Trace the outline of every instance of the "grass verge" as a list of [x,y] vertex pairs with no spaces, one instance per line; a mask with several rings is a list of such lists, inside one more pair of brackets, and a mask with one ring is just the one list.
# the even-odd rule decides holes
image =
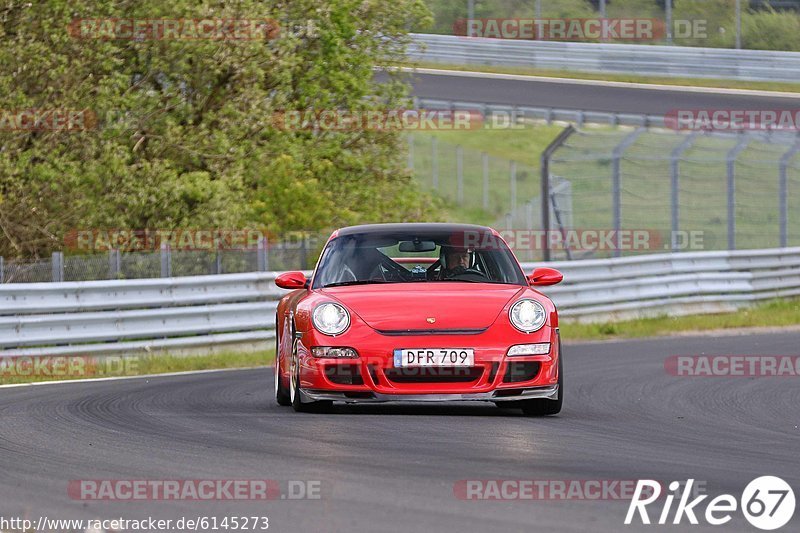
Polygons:
[[430,62],[421,62],[397,65],[401,67],[439,69],[443,70],[481,72],[491,73],[575,79],[662,85],[687,86],[711,88],[734,89],[786,92],[800,92],[800,84],[789,82],[769,82],[696,78],[684,78],[649,76],[626,74],[580,72],[522,67],[510,67],[479,65],[453,65]]
[[274,350],[254,352],[222,352],[214,354],[182,356],[170,355],[83,356],[4,359],[0,359],[0,384],[10,384],[40,382],[59,380],[70,380],[143,375],[214,369],[243,368],[268,365],[274,361]]

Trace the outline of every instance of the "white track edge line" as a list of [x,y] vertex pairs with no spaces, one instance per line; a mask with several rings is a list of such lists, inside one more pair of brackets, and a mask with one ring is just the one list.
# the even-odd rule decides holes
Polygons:
[[203,374],[210,373],[260,369],[271,368],[271,365],[257,366],[233,368],[199,370],[152,374],[139,375],[133,376],[120,376],[96,378],[42,381],[36,382],[8,384],[0,385],[0,389],[22,387],[74,383],[100,382],[111,381],[141,379],[149,379],[153,378]]

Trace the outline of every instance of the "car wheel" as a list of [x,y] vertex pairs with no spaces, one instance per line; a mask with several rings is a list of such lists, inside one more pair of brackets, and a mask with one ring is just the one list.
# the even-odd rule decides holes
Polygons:
[[558,385],[558,392],[556,400],[546,399],[534,399],[521,401],[517,406],[521,408],[524,414],[528,416],[545,416],[554,415],[560,413],[563,403],[564,386],[563,369],[563,355],[561,351],[560,341],[559,340]]
[[289,393],[284,386],[280,378],[280,357],[279,346],[280,344],[277,332],[279,325],[276,315],[276,359],[274,379],[275,379],[274,388],[276,402],[281,406],[288,406],[292,404],[289,396]]
[[293,404],[289,397],[289,393],[281,382],[281,365],[280,354],[278,351],[278,343],[276,334],[275,349],[275,401],[277,401],[279,405],[286,407]]
[[290,384],[289,391],[290,403],[296,412],[323,412],[332,406],[332,402],[326,401],[309,402],[305,403],[301,401],[300,386],[300,366],[296,348],[292,350],[290,370]]

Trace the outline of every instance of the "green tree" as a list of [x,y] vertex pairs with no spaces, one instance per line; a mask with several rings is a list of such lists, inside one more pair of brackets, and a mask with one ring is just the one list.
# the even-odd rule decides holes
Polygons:
[[[393,63],[404,55],[407,27],[427,20],[428,13],[421,0],[306,0],[264,1],[46,0],[34,3],[9,0],[0,7],[0,110],[45,109],[88,110],[99,118],[96,128],[85,131],[0,131],[0,256],[37,256],[62,247],[65,233],[74,228],[266,227],[272,231],[315,230],[354,222],[415,219],[430,216],[430,201],[419,193],[404,168],[403,144],[398,132],[342,131],[282,131],[271,120],[278,111],[307,108],[360,110],[397,108],[407,104],[407,85],[399,73],[389,73],[384,84],[374,82],[374,66]],[[79,19],[273,19],[279,23],[280,34],[252,40],[154,39],[78,39],[67,30],[72,21]]]

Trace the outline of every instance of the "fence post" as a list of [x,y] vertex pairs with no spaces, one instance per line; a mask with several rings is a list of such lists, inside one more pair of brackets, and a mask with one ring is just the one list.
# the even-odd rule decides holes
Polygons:
[[438,140],[436,136],[432,136],[431,140],[432,160],[432,185],[434,190],[438,191],[439,187],[439,176],[438,153]]
[[736,250],[736,239],[735,232],[736,228],[735,197],[735,162],[739,155],[746,147],[749,141],[748,137],[742,137],[732,149],[727,154],[726,160],[727,164],[727,214],[728,250]]
[[457,201],[459,205],[463,205],[464,199],[464,187],[463,164],[463,147],[460,145],[456,145],[456,157],[457,191]]
[[308,270],[308,262],[307,253],[308,255],[307,239],[303,238],[301,241],[301,255],[300,259],[301,265],[300,264],[301,270]]
[[513,160],[510,163],[510,211],[512,218],[516,218],[517,190],[517,162]]
[[64,279],[64,263],[63,252],[53,252],[51,257],[52,277],[52,282],[62,282]]
[[550,204],[549,200],[550,194],[550,186],[549,182],[550,172],[550,160],[554,152],[563,145],[566,141],[575,131],[574,126],[570,125],[559,134],[559,135],[543,152],[541,158],[541,169],[540,173],[541,189],[541,205],[542,228],[545,238],[544,238],[543,261],[550,261],[551,257],[549,243],[550,217]]
[[0,283],[4,283],[5,278],[4,273],[4,259],[1,255],[0,258]]
[[222,274],[222,253],[218,242],[215,251],[215,274]]
[[670,46],[673,42],[673,31],[672,27],[673,23],[672,6],[673,0],[666,0],[665,5],[665,14],[666,36],[666,43]]
[[671,248],[673,252],[677,252],[678,244],[677,239],[679,228],[679,181],[680,177],[679,166],[679,160],[682,155],[689,147],[695,139],[697,132],[692,132],[672,151],[670,163],[671,189]]
[[482,203],[485,210],[489,210],[489,157],[486,152],[482,152],[481,156],[482,156],[483,184],[483,201]]
[[268,241],[266,236],[262,236],[264,237],[259,238],[257,246],[257,270],[260,272],[264,272],[268,271],[268,254],[267,256]]
[[408,136],[408,160],[407,165],[408,169],[413,172],[415,167],[414,163],[414,139],[413,134],[409,133]]
[[108,253],[109,279],[117,279],[121,270],[120,251],[116,249],[111,249]]
[[162,278],[171,277],[172,273],[172,258],[171,249],[170,245],[162,241],[160,251],[160,264],[161,276]]
[[613,257],[621,257],[621,164],[621,160],[625,150],[646,130],[643,128],[639,128],[627,136],[614,148],[612,155],[612,194],[613,216],[613,226],[615,233],[615,239]]
[[[780,247],[788,247],[788,166],[790,162],[800,150],[800,140],[795,145],[782,156],[780,162],[779,189],[779,204],[780,226]],[[1,272],[0,274],[0,282],[2,282]]]

